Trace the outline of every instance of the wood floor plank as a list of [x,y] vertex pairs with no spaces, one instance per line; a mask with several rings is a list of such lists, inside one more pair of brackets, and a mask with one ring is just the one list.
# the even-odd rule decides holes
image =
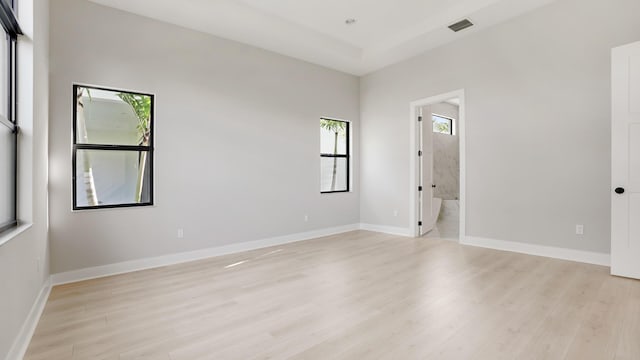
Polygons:
[[613,277],[603,283],[596,297],[592,299],[581,321],[581,325],[569,349],[565,359],[614,359],[619,341],[623,323],[626,317],[624,304],[629,300],[628,295],[630,283],[627,279]]
[[415,239],[362,231],[355,231],[329,237],[54,287],[25,357],[29,360],[48,359],[159,359],[163,360],[202,359],[583,359],[640,359],[640,281],[612,277],[604,267],[465,246],[442,239]]
[[640,286],[630,286],[628,298],[625,303],[623,313],[625,317],[623,322],[615,357],[616,360],[631,360],[637,358],[640,353],[640,343],[638,335],[640,332],[640,304]]

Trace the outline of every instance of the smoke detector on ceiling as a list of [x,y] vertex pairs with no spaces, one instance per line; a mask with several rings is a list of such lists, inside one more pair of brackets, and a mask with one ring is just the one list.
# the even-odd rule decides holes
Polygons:
[[455,32],[458,32],[462,30],[470,27],[474,25],[469,19],[464,19],[448,26],[448,28]]

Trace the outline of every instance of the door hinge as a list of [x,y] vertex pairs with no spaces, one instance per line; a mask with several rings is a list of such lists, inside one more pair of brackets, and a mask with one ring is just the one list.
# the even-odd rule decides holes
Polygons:
[[434,184],[432,184],[432,188],[436,188],[436,185]]
[[420,185],[418,188],[418,191],[422,191],[423,189],[422,185],[421,187]]
[[423,153],[420,149],[418,152],[418,156],[422,156],[423,154]]
[[418,224],[418,226],[422,226],[422,221],[419,221]]
[[418,116],[418,122],[421,122],[422,120],[422,116]]

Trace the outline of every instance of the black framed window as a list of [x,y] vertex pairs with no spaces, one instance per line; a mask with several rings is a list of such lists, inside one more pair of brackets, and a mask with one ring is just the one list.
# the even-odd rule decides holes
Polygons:
[[432,113],[433,131],[435,133],[440,133],[444,134],[453,135],[453,119],[439,115],[433,114]]
[[320,118],[320,133],[321,151],[320,155],[321,167],[321,193],[345,192],[349,192],[350,154],[350,123],[346,121],[324,118]]
[[16,98],[16,83],[17,39],[22,33],[14,12],[13,1],[9,0],[0,0],[0,24],[5,32],[0,37],[0,232],[10,229],[17,225],[17,198],[18,136],[19,128],[17,123]]
[[73,143],[72,166],[73,210],[153,205],[154,95],[128,91],[81,85],[73,85]]

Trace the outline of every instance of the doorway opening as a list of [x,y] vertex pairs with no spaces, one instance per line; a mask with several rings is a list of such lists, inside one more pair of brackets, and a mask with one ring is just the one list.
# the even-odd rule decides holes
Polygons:
[[457,241],[465,239],[465,112],[464,89],[452,92],[415,101],[410,104],[411,115],[410,138],[411,163],[410,170],[410,182],[411,206],[410,210],[411,232],[415,237],[424,236],[452,239]]

